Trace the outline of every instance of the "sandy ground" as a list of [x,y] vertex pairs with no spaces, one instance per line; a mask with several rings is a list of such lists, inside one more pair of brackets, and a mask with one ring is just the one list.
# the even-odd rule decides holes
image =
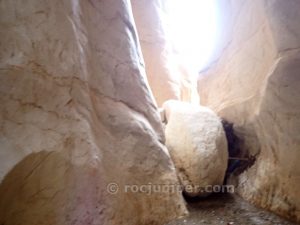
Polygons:
[[169,223],[166,225],[221,225],[278,225],[295,225],[297,224],[288,221],[270,212],[257,208],[243,200],[239,197],[234,195],[226,194],[217,194],[210,197],[203,199],[189,200],[188,207],[190,214],[188,217],[176,220]]

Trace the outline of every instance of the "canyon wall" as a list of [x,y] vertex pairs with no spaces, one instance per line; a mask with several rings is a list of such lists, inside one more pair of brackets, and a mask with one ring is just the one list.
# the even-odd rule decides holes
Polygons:
[[152,91],[158,105],[161,107],[164,102],[170,99],[183,100],[181,101],[196,103],[198,104],[199,98],[197,91],[197,81],[188,70],[188,69],[181,65],[175,60],[172,43],[168,37],[169,35],[166,28],[168,25],[166,21],[166,1],[160,0],[131,0],[133,12],[136,24],[142,51],[145,62],[145,66],[148,80]]
[[300,197],[298,189],[300,185],[300,167],[298,161],[300,157],[300,97],[299,93],[300,81],[300,28],[298,24],[300,17],[300,2],[296,0],[287,1],[273,0],[237,1],[219,0],[222,21],[226,21],[227,31],[220,38],[223,47],[208,68],[199,75],[198,89],[202,105],[208,106],[218,113],[218,115],[233,123],[236,132],[241,140],[240,148],[244,156],[252,156],[256,158],[254,165],[240,175],[235,178],[238,193],[246,199],[255,204],[289,218],[300,221]]
[[[150,194],[125,192],[124,184],[177,184],[174,166],[164,145],[164,136],[158,113],[146,79],[144,65],[134,24],[129,1],[123,0],[86,1],[52,0],[34,0],[29,3],[21,0],[12,1],[5,0],[0,2],[0,56],[1,60],[0,65],[0,122],[1,126],[0,145],[0,224],[12,225],[71,224],[85,225],[90,224],[130,224],[135,225],[162,224],[187,212],[180,193],[160,192]],[[119,186],[118,193],[116,185],[107,187],[112,182]]]

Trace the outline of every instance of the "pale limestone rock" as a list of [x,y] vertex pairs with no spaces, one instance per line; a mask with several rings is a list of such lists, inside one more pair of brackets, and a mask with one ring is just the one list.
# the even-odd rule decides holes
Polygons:
[[168,122],[165,130],[166,138],[166,144],[173,160],[180,180],[185,189],[186,194],[193,197],[196,196],[205,196],[209,194],[204,189],[209,185],[222,185],[223,183],[225,172],[227,168],[228,154],[226,137],[220,119],[216,116],[214,112],[207,108],[173,100],[169,100],[163,104]]
[[[299,136],[300,130],[300,101],[299,97],[300,77],[300,28],[298,22],[300,18],[300,2],[296,0],[286,1],[277,0],[253,1],[240,1],[233,1],[221,10],[229,10],[223,15],[228,15],[227,20],[230,25],[228,37],[227,44],[219,55],[219,59],[203,73],[199,82],[199,92],[202,104],[211,108],[221,116],[234,123],[236,132],[243,141],[242,151],[246,154],[257,155],[257,160],[253,166],[236,178],[238,185],[236,189],[241,196],[259,206],[273,211],[288,218],[300,221],[300,194],[299,190],[300,182],[299,150],[300,142]],[[227,1],[219,0],[225,5]]]
[[148,80],[152,91],[158,105],[161,106],[163,102],[169,99],[180,99],[180,78],[178,73],[171,72],[168,66],[170,63],[170,48],[163,25],[162,16],[163,5],[161,0],[131,0],[132,5],[132,9],[136,24],[144,60],[145,60],[145,67]]
[[[81,225],[92,224],[130,224],[134,225],[163,224],[167,221],[184,214],[186,210],[180,193],[162,192],[149,195],[142,193],[124,193],[124,184],[167,183],[177,184],[175,169],[163,144],[164,136],[156,107],[149,91],[129,3],[128,1],[106,0],[102,1],[34,0],[29,2],[4,0],[0,4],[0,61],[0,122],[1,126],[0,145],[0,224],[12,225],[71,224]],[[108,193],[106,186],[112,182],[119,184],[119,192],[114,195]]]
[[136,24],[142,51],[144,57],[147,76],[151,89],[158,105],[161,106],[166,101],[170,99],[175,99],[188,102],[199,103],[199,97],[197,91],[197,81],[192,73],[187,70],[184,66],[179,64],[174,58],[174,54],[172,50],[172,46],[165,28],[166,25],[164,20],[165,16],[165,0],[131,0],[133,13]]

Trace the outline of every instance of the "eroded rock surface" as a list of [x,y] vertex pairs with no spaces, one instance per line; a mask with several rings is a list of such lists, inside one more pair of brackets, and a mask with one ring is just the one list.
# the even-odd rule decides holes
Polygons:
[[[35,0],[28,2],[3,0],[0,4],[0,55],[1,61],[0,68],[0,122],[1,126],[0,145],[0,224],[10,225],[73,224],[79,225],[118,224],[162,224],[185,213],[185,206],[180,193],[154,193],[150,196],[143,193],[125,193],[123,187],[126,184],[164,183],[177,184],[174,166],[163,143],[164,136],[156,107],[149,91],[129,3],[128,1],[108,0],[101,1]],[[119,184],[119,191],[113,195],[107,192],[107,185],[112,182]]]
[[300,157],[299,147],[300,143],[300,100],[299,95],[300,79],[299,75],[300,71],[300,28],[296,22],[300,19],[300,2],[296,0],[286,1],[275,0],[257,1],[231,1],[231,4],[220,0],[226,7],[222,9],[228,12],[225,21],[228,21],[229,26],[226,44],[218,59],[202,74],[199,83],[199,92],[202,104],[211,107],[220,116],[233,123],[236,132],[243,141],[242,150],[245,154],[256,156],[256,162],[251,168],[236,178],[238,194],[255,204],[292,219],[300,221],[300,197],[298,189],[300,185],[300,167],[298,162]]
[[212,185],[222,185],[227,167],[228,155],[226,138],[221,121],[214,112],[207,108],[173,100],[169,100],[163,104],[168,122],[167,123],[165,131],[166,137],[166,144],[173,160],[180,180],[185,189],[186,194],[192,197],[199,196],[205,196],[209,194],[206,190],[207,186]]

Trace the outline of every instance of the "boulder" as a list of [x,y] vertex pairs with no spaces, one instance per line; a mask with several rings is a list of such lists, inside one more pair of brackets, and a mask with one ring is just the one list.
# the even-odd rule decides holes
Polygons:
[[167,119],[167,123],[165,131],[167,147],[174,162],[178,176],[184,188],[184,192],[189,196],[193,197],[198,196],[205,196],[209,194],[209,190],[208,186],[213,185],[222,185],[227,167],[228,158],[227,141],[220,118],[211,110],[209,108],[173,100],[169,100],[163,104],[163,105]]

